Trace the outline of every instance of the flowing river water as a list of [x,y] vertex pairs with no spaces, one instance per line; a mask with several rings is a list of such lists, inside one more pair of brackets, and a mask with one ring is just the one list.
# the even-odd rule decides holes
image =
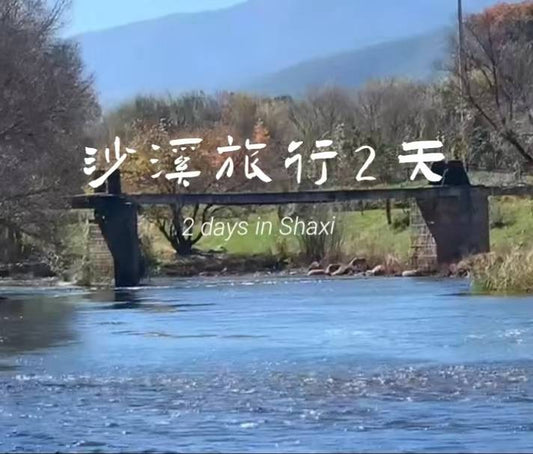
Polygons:
[[533,298],[470,296],[467,281],[457,280],[374,278],[323,280],[279,277],[275,278],[202,279],[159,281],[148,287],[124,291],[92,291],[70,288],[0,288],[0,451],[178,451],[183,452],[216,451],[304,452],[315,451],[533,451]]

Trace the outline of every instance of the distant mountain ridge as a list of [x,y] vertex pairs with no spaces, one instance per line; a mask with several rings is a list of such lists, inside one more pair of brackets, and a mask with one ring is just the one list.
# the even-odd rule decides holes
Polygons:
[[298,96],[304,94],[308,89],[326,85],[334,85],[346,87],[359,87],[372,78],[384,78],[396,76],[423,80],[438,76],[446,60],[448,50],[448,38],[452,32],[448,29],[443,29],[435,32],[392,42],[388,42],[327,57],[312,60],[295,65],[278,72],[255,79],[244,87],[248,91],[274,96],[289,94]]
[[[190,14],[178,14],[78,36],[83,59],[89,72],[94,74],[97,88],[105,105],[113,104],[140,93],[181,92],[191,90],[206,90],[239,89],[265,83],[277,73],[296,77],[290,68],[299,64],[315,65],[314,60],[336,55],[343,62],[342,53],[351,53],[382,43],[403,40],[416,35],[427,34],[450,24],[454,18],[456,2],[452,0],[272,0],[250,0],[222,10]],[[494,3],[494,0],[464,0],[467,10],[476,11]],[[410,52],[400,45],[398,49],[405,53],[405,61],[411,58]],[[295,82],[280,82],[280,86],[294,87]],[[345,80],[343,75],[332,75],[332,79]],[[316,73],[324,74],[324,70],[316,69]],[[369,77],[374,75],[368,71],[364,73]],[[378,66],[375,60],[372,67]]]

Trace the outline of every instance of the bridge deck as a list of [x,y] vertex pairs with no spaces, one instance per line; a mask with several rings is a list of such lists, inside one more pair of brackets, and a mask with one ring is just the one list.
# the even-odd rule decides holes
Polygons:
[[178,194],[124,194],[120,196],[105,194],[78,195],[72,198],[72,208],[83,209],[96,208],[113,199],[120,197],[140,205],[168,205],[177,204],[183,206],[187,205],[204,204],[234,206],[245,205],[275,205],[296,203],[303,204],[309,203],[313,204],[355,201],[366,201],[390,199],[400,200],[413,199],[425,199],[439,197],[458,197],[465,191],[472,190],[481,191],[490,196],[514,195],[519,196],[533,196],[533,186],[526,185],[522,186],[507,186],[497,187],[475,186],[454,186],[384,189],[331,190],[327,191],[309,191],[280,193],[276,192],[264,193],[216,193],[194,194],[190,193]]

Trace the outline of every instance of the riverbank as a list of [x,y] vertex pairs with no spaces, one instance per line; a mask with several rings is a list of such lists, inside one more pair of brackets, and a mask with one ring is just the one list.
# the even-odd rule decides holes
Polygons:
[[[363,257],[356,257],[346,263],[342,262],[315,261],[308,264],[285,258],[281,259],[270,254],[238,255],[212,252],[195,254],[188,257],[176,258],[162,262],[151,268],[145,280],[149,281],[153,278],[233,277],[258,276],[319,276],[332,278],[344,276],[362,277],[366,276],[409,277],[436,276],[443,277],[464,276],[464,270],[457,272],[460,268],[456,266],[439,270],[413,270],[391,258],[382,262],[367,259]],[[44,263],[39,263],[34,266],[30,264],[15,264],[5,268],[5,272],[0,277],[0,286],[6,287],[15,286],[48,286],[85,285],[75,279],[65,280],[63,276],[56,274]],[[90,282],[88,285],[110,285],[110,280]]]
[[[236,237],[226,241],[211,237],[204,238],[199,244],[206,251],[224,250],[223,254],[213,254],[214,259],[176,259],[166,243],[156,235],[152,236],[154,250],[158,256],[164,258],[163,272],[184,276],[225,274],[285,272],[289,274],[326,276],[355,275],[360,274],[411,277],[415,276],[472,277],[475,292],[507,292],[530,293],[531,287],[525,278],[533,274],[533,267],[523,266],[530,262],[520,259],[520,254],[527,255],[527,251],[533,248],[533,201],[514,197],[498,197],[490,200],[491,254],[485,257],[468,258],[457,264],[437,269],[417,269],[409,261],[409,212],[405,207],[392,209],[389,224],[385,209],[378,208],[337,213],[337,220],[340,231],[339,250],[330,250],[317,262],[303,254],[304,244],[296,238],[284,238],[274,235],[256,237],[252,235]],[[275,225],[278,220],[275,212],[262,211],[258,214],[264,219],[268,219]],[[350,266],[354,259],[365,261],[365,268]],[[496,268],[498,263],[507,263],[504,267]],[[495,272],[499,277],[488,279]],[[209,268],[202,270],[202,263]],[[491,268],[484,269],[490,262]]]
[[[278,213],[274,210],[261,208],[251,211],[237,211],[225,222],[232,222],[236,219],[247,219],[251,227],[247,235],[233,237],[227,241],[213,236],[205,236],[198,244],[196,254],[186,257],[178,257],[157,229],[141,218],[140,228],[147,261],[148,277],[171,277],[265,275],[279,274],[303,276],[307,275],[329,277],[357,275],[465,277],[471,275],[474,279],[476,292],[532,292],[527,278],[533,271],[522,265],[529,262],[523,259],[533,247],[533,201],[511,197],[493,198],[490,205],[491,247],[493,253],[485,258],[469,259],[442,269],[417,269],[409,261],[410,228],[408,207],[393,207],[389,218],[383,208],[340,210],[332,213],[336,218],[336,238],[316,247],[316,237],[277,236]],[[0,266],[0,275],[15,285],[19,282],[46,277],[59,282],[69,281],[77,284],[94,285],[102,282],[98,279],[86,279],[96,273],[85,273],[92,259],[87,253],[88,237],[86,223],[68,227],[68,242],[58,268],[39,261]],[[272,222],[274,234],[256,236],[254,224],[258,218]],[[111,267],[106,273],[107,285],[112,281]]]
[[330,277],[353,276],[357,277],[372,276],[401,277],[466,277],[469,273],[470,261],[466,260],[458,264],[436,268],[423,268],[417,269],[400,262],[391,256],[382,261],[360,257],[354,257],[350,260],[334,262],[324,261],[315,261],[307,263],[286,258],[282,259],[269,254],[239,255],[233,255],[225,253],[201,253],[184,258],[179,258],[162,264],[152,271],[151,276],[159,278],[172,277],[207,277],[230,276],[265,275],[317,276]]
[[[161,279],[210,278],[221,279],[243,278],[288,277],[306,277],[324,280],[369,278],[374,277],[397,278],[470,278],[472,293],[485,294],[533,294],[533,252],[522,253],[516,249],[510,256],[504,257],[492,254],[468,258],[459,263],[437,269],[413,269],[392,261],[377,264],[357,256],[347,263],[314,262],[307,266],[299,266],[286,260],[281,260],[271,255],[238,256],[218,253],[204,253],[162,264],[145,277],[144,282],[149,285]],[[18,271],[11,276],[0,277],[0,287],[8,288],[37,287],[41,288],[66,287],[108,287],[112,284],[111,280],[83,283],[72,280],[67,281],[60,276],[49,273],[45,275],[30,272],[20,273],[21,268],[27,271],[32,267],[20,265],[12,268]],[[35,269],[40,270],[47,268],[42,264]]]

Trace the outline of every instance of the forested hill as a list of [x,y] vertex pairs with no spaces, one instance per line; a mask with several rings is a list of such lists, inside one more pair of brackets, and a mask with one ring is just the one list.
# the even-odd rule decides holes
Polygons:
[[[431,54],[441,46],[433,40],[425,43],[410,42],[418,49],[414,52],[406,38],[434,32],[454,22],[456,2],[452,0],[251,0],[226,9],[192,14],[178,14],[78,36],[87,70],[93,74],[103,102],[109,104],[143,92],[159,93],[198,90],[240,89],[257,85],[292,90],[301,71],[285,70],[307,61],[342,54],[324,66],[323,61],[306,63],[303,67],[311,72],[309,82],[320,82],[325,79],[348,81],[350,85],[376,75],[396,73],[426,72],[434,59]],[[466,11],[477,11],[496,2],[495,0],[464,0]],[[377,43],[399,42],[372,49]],[[397,62],[389,65],[387,59]],[[279,79],[286,75],[288,80]],[[279,75],[263,77],[275,73]]]
[[400,76],[417,79],[425,79],[438,76],[445,64],[449,38],[451,31],[446,29],[436,32],[402,40],[388,42],[349,52],[344,52],[333,56],[315,59],[295,65],[281,71],[255,79],[245,87],[247,90],[269,95],[282,95],[287,93],[298,96],[303,94],[307,89],[327,85],[335,85],[347,87],[358,87],[373,78],[383,78],[395,76]]

